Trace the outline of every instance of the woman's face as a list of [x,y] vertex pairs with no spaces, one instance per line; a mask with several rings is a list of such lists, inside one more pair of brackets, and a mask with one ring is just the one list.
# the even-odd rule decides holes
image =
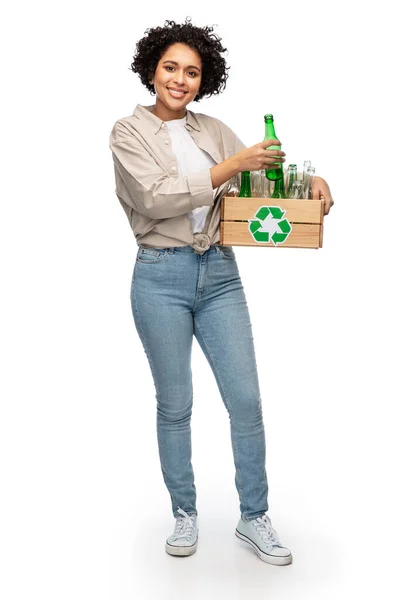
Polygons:
[[[197,52],[185,44],[180,43],[176,43],[169,47],[159,61],[154,76],[150,81],[154,86],[156,94],[156,106],[152,113],[164,120],[169,120],[183,118],[186,113],[186,107],[195,97],[200,89],[202,72],[202,64],[200,56]],[[174,93],[173,90],[183,91],[183,93]]]

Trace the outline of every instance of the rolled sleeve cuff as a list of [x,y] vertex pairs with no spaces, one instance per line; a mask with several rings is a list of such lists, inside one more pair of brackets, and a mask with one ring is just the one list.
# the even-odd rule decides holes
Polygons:
[[190,192],[190,201],[194,209],[202,206],[212,206],[214,201],[214,196],[211,179],[210,170],[208,170],[187,175],[187,179]]

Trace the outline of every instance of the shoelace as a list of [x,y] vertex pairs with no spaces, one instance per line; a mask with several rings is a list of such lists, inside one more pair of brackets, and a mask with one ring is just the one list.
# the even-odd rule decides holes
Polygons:
[[255,528],[258,532],[265,543],[270,546],[277,546],[282,547],[281,542],[277,533],[272,526],[268,516],[264,515],[252,521]]
[[182,538],[186,538],[189,540],[192,534],[194,526],[195,516],[197,515],[189,515],[182,509],[178,506],[178,512],[184,516],[178,517],[177,520],[174,533],[174,539]]

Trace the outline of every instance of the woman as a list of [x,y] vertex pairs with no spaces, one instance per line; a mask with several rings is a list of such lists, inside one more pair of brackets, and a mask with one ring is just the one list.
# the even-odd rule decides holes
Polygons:
[[[271,564],[282,565],[292,563],[291,552],[283,546],[266,513],[268,488],[265,466],[265,438],[260,394],[249,313],[233,248],[219,244],[220,200],[227,190],[231,177],[240,172],[261,169],[285,161],[285,152],[265,149],[275,141],[268,140],[247,148],[229,127],[213,117],[187,110],[188,103],[223,91],[228,77],[226,63],[220,54],[226,51],[211,27],[197,28],[188,19],[181,25],[166,20],[165,26],[149,29],[137,44],[132,69],[151,93],[156,94],[156,103],[150,106],[136,105],[133,115],[118,120],[112,129],[110,143],[115,167],[116,193],[132,227],[138,246],[131,287],[131,303],[135,324],[150,365],[156,390],[157,406],[157,433],[162,474],[171,498],[175,529],[166,542],[166,550],[170,555],[185,556],[195,553],[198,537],[198,518],[193,468],[191,462],[191,436],[190,425],[192,402],[191,348],[194,334],[212,368],[230,418],[231,436],[241,514],[235,534],[253,547],[261,559]],[[325,196],[327,213],[332,202],[326,182],[318,177],[314,190],[316,198],[321,193]]]

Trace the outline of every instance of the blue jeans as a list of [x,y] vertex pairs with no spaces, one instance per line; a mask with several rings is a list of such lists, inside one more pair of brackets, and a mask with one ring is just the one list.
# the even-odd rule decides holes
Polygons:
[[130,296],[134,321],[152,372],[157,398],[157,435],[162,474],[171,498],[173,515],[180,516],[177,511],[179,506],[189,514],[197,514],[194,475],[191,459],[191,433],[190,424],[193,401],[191,358],[192,343],[195,336],[213,371],[222,399],[229,414],[232,446],[235,469],[235,483],[239,496],[241,516],[246,522],[264,514],[268,509],[267,499],[268,487],[265,465],[265,436],[252,330],[247,304],[234,252],[230,246],[212,245],[201,256],[190,245],[181,247],[161,248],[144,248],[139,246],[133,273]]

